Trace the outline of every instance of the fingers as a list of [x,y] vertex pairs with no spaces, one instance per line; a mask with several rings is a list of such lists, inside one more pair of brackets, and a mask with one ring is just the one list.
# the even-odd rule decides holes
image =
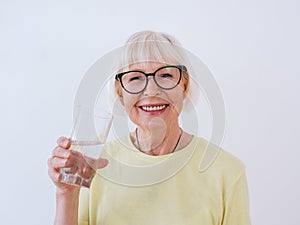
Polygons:
[[69,158],[71,153],[70,150],[64,148],[59,146],[58,146],[55,148],[54,149],[52,153],[52,157],[53,156],[61,158]]
[[[55,183],[57,187],[64,188],[70,186],[61,182],[63,174],[78,174],[82,177],[88,179],[95,175],[97,169],[100,169],[106,167],[108,163],[108,159],[93,159],[85,157],[81,152],[74,150],[70,150],[71,143],[70,139],[65,137],[61,137],[57,139],[57,145],[52,152],[52,156],[48,160],[48,173],[51,180]],[[61,171],[62,167],[64,170],[62,175]]]
[[48,160],[48,163],[49,167],[52,167],[56,169],[68,167],[75,167],[75,168],[84,163],[85,160],[81,153],[77,151],[71,150],[67,150],[60,147],[56,147],[53,151],[52,157]]
[[61,175],[58,171],[51,167],[48,167],[48,174],[51,179],[54,183],[59,183],[61,179]]
[[52,168],[57,169],[65,167],[67,167],[70,161],[68,159],[58,158],[59,157],[52,156],[52,157],[48,159],[48,166]]
[[69,185],[61,182],[62,178],[62,175],[59,170],[57,170],[52,167],[48,167],[48,174],[50,178],[56,186],[57,188],[57,194],[59,191],[62,195],[63,194],[67,193],[68,194],[75,191],[79,190],[79,188],[75,186]]
[[63,147],[61,148],[69,149],[71,145],[71,140],[65,137],[59,137],[57,141],[58,146]]
[[62,144],[68,139],[63,137],[62,137],[58,139],[59,146],[55,147],[56,148],[52,151],[52,155],[48,160],[48,173],[50,178],[57,186],[60,185],[60,181],[62,176],[60,172],[60,168],[62,168],[66,167],[70,164],[70,160],[71,154],[70,150],[66,149],[60,146],[62,146],[69,147],[69,143]]

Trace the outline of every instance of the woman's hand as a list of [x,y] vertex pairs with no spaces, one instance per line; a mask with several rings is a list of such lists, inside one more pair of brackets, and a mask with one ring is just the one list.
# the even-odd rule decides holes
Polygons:
[[50,177],[56,186],[57,188],[57,194],[68,194],[78,192],[79,188],[75,186],[66,184],[61,182],[62,175],[59,170],[66,167],[70,168],[70,172],[77,168],[81,168],[79,172],[82,177],[89,178],[95,174],[95,170],[101,168],[105,167],[109,162],[105,159],[94,160],[93,163],[89,160],[84,159],[84,158],[80,152],[69,149],[71,145],[71,141],[65,137],[60,137],[57,141],[57,145],[54,149],[51,156],[48,161],[48,173]]

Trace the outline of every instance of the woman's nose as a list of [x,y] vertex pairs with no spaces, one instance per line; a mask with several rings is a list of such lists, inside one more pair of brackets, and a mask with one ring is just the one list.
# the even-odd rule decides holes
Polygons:
[[159,94],[160,94],[161,90],[160,91],[160,87],[158,87],[153,78],[154,77],[148,77],[148,83],[144,91],[144,95],[149,96],[155,96]]

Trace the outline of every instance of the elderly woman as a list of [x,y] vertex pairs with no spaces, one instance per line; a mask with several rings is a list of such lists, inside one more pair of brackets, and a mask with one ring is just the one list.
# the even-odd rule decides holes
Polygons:
[[115,89],[119,101],[124,108],[130,120],[136,125],[136,129],[127,136],[107,144],[105,148],[105,152],[97,167],[97,173],[89,172],[88,176],[94,176],[90,189],[73,186],[61,182],[60,168],[72,166],[72,158],[81,153],[69,149],[71,144],[69,139],[62,137],[58,139],[58,144],[49,160],[49,175],[56,186],[56,211],[55,224],[89,224],[93,225],[148,224],[229,225],[245,225],[250,224],[248,205],[248,194],[244,166],[238,159],[221,149],[214,159],[205,170],[199,170],[199,166],[208,150],[216,147],[203,139],[192,135],[182,129],[179,122],[179,117],[183,107],[183,103],[189,91],[190,80],[188,68],[181,51],[177,49],[178,43],[171,35],[154,32],[140,32],[131,36],[128,41],[125,53],[122,58],[122,65],[115,77]]

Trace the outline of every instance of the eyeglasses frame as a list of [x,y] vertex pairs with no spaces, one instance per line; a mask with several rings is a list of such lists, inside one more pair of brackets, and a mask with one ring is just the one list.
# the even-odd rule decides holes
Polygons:
[[[149,81],[148,77],[153,75],[153,79],[156,85],[160,88],[164,90],[170,90],[175,88],[180,82],[182,78],[182,72],[187,72],[187,70],[186,66],[182,65],[166,65],[168,66],[164,66],[157,69],[154,72],[150,73],[146,73],[140,70],[132,70],[119,73],[115,75],[115,79],[119,81],[122,87],[127,93],[134,94],[138,94],[144,91],[147,87]],[[156,80],[155,78],[155,74],[160,70],[165,68],[175,68],[179,69],[180,73],[180,76],[178,81],[174,87],[169,88],[165,88],[159,85]],[[131,72],[139,72],[145,75],[146,77],[146,81],[145,86],[141,91],[137,92],[131,92],[126,89],[123,84],[122,80],[122,76]]]

